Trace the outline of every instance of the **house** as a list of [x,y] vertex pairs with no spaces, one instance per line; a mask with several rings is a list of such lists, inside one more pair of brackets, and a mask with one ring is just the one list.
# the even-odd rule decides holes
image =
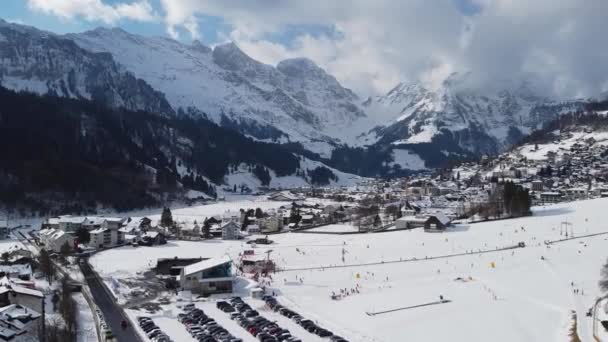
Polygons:
[[258,224],[261,230],[265,232],[277,232],[281,230],[283,226],[283,219],[282,215],[278,214],[272,215],[265,218],[262,218],[258,220]]
[[308,225],[312,225],[314,221],[314,215],[310,214],[304,214],[306,215],[302,215],[301,218],[300,224],[303,226]]
[[0,340],[17,342],[34,341],[38,341],[38,325],[34,323],[41,317],[40,313],[26,306],[16,304],[13,304],[0,308]]
[[398,229],[411,229],[415,228],[424,227],[427,217],[423,215],[416,215],[414,216],[405,216],[400,218],[395,221],[395,228]]
[[240,239],[241,235],[240,234],[240,225],[233,221],[229,221],[221,226],[222,238],[224,240],[236,240]]
[[4,307],[13,304],[18,304],[32,309],[38,312],[42,312],[43,300],[44,297],[43,293],[37,290],[25,287],[17,284],[5,276],[0,279],[0,307]]
[[450,224],[450,219],[443,213],[436,213],[428,217],[424,224],[424,230],[428,232],[432,232],[445,231]]
[[242,272],[249,273],[261,273],[273,271],[275,267],[274,263],[268,259],[267,255],[261,254],[253,254],[249,253],[241,256],[241,258],[239,267]]
[[58,253],[61,251],[61,247],[66,243],[73,248],[75,240],[73,236],[69,234],[62,230],[56,229],[46,229],[40,231],[39,234],[40,241],[42,242],[47,250],[52,251]]
[[420,215],[403,217],[396,220],[395,223],[396,229],[411,229],[423,227],[427,231],[441,231],[445,230],[450,223],[450,219],[446,215],[442,213],[437,213],[430,215]]
[[225,224],[229,222],[234,222],[240,224],[244,223],[245,216],[245,212],[243,211],[227,211],[223,214],[221,224]]
[[161,233],[156,231],[149,231],[143,234],[142,235],[141,240],[138,244],[146,246],[161,245],[166,244],[166,240],[165,235]]
[[63,231],[68,233],[72,233],[77,231],[78,229],[82,227],[86,220],[86,218],[82,217],[74,217],[69,215],[67,216],[63,216],[59,217],[59,221],[58,222],[59,226],[58,228]]
[[232,261],[228,255],[223,257],[204,260],[184,267],[181,271],[179,279],[180,285],[183,290],[187,290],[205,296],[212,294],[223,293],[232,293],[234,277],[232,273]]
[[10,279],[30,280],[32,273],[32,268],[30,264],[14,264],[12,265],[0,265],[0,277],[8,276]]
[[55,229],[59,229],[59,220],[61,220],[57,217],[52,217],[54,218],[49,218],[44,221],[41,225],[41,229],[47,229],[51,228]]
[[259,226],[256,224],[251,224],[249,225],[248,225],[246,229],[247,229],[247,233],[251,235],[257,234],[261,234],[261,230]]

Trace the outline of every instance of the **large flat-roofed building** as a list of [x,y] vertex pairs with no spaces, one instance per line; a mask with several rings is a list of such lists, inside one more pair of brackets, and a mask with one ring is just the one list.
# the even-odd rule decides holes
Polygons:
[[232,271],[232,260],[227,256],[217,258],[213,258],[189,265],[183,268],[180,275],[179,282],[183,290],[187,290],[197,294],[206,295],[221,293],[231,293],[234,279]]

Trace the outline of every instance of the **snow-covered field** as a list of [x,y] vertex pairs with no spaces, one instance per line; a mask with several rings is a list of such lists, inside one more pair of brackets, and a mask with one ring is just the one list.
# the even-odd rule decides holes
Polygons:
[[313,232],[325,232],[338,233],[353,232],[357,232],[358,228],[352,225],[348,224],[330,224],[332,225],[328,225],[311,229],[308,231]]
[[[567,221],[571,223],[568,233],[577,236],[608,231],[601,214],[608,204],[607,198],[535,208],[533,217],[456,226],[445,233],[425,233],[420,230],[358,235],[298,234],[294,233],[274,235],[271,256],[280,268],[292,270],[274,274],[272,288],[277,294],[280,302],[352,341],[536,341],[568,341],[568,329],[571,323],[570,310],[576,310],[578,318],[578,331],[582,341],[591,341],[591,319],[584,315],[601,293],[597,285],[601,266],[607,258],[608,234],[563,242],[545,246],[544,241],[565,238],[562,222]],[[217,256],[227,253],[234,257],[248,246],[243,242],[217,241],[205,242],[172,242],[166,246],[150,248],[124,247],[103,252],[91,258],[92,264],[104,278],[125,278],[153,266],[157,258],[168,257]],[[366,313],[436,302],[441,294],[452,302],[371,316]],[[342,289],[352,289],[359,285],[359,293],[335,301],[329,295]],[[484,250],[492,252],[431,260],[426,258]],[[491,250],[514,245],[525,241],[526,248],[502,251]],[[264,253],[266,248],[258,247],[255,253]],[[351,267],[334,268],[330,265],[346,265]],[[354,265],[374,263],[379,264],[364,266]]]

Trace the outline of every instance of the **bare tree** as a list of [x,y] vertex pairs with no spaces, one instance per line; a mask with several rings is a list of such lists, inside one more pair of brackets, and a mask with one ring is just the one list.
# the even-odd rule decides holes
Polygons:
[[52,261],[48,252],[46,249],[42,249],[39,254],[38,261],[40,270],[45,276],[50,285],[52,283],[55,277],[56,272],[55,267]]

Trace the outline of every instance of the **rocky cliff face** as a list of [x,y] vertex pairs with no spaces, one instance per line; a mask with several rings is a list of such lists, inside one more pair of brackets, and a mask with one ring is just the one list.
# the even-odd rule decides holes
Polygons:
[[458,75],[454,75],[438,89],[430,90],[419,84],[400,84],[385,95],[377,98],[367,106],[380,110],[392,112],[394,119],[371,132],[380,143],[395,144],[407,144],[430,143],[440,135],[447,135],[462,148],[476,154],[495,153],[502,151],[518,141],[522,137],[554,119],[561,113],[581,109],[583,103],[579,101],[556,102],[537,96],[524,85],[514,88],[506,88],[496,92],[484,94],[468,90],[459,84]]
[[32,28],[8,23],[0,20],[0,84],[7,88],[17,90],[26,90],[42,94],[48,93],[71,98],[83,98],[98,101],[113,107],[123,107],[133,110],[143,110],[163,114],[174,113],[172,108],[162,93],[155,90],[143,80],[137,78],[116,63],[109,53],[96,53],[84,50],[68,39]]
[[365,113],[358,104],[359,100],[353,92],[341,86],[337,80],[308,59],[293,59],[282,61],[275,67],[258,62],[247,55],[233,43],[221,45],[211,49],[198,42],[189,45],[165,38],[137,36],[118,29],[97,29],[86,33],[66,36],[82,48],[91,51],[108,53],[128,70],[166,95],[174,109],[195,108],[217,123],[228,122],[234,127],[241,127],[243,132],[262,140],[274,137],[276,141],[297,141],[307,143],[312,150],[326,154],[333,144],[342,142],[340,132],[343,132],[359,119],[365,117]]

